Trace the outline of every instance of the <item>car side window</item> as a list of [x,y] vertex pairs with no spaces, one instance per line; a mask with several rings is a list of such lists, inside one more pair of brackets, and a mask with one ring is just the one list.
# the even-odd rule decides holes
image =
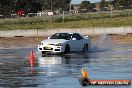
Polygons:
[[64,33],[62,34],[61,35],[61,39],[63,39],[70,40],[71,38],[70,34]]
[[71,34],[65,33],[57,33],[53,35],[50,39],[62,39],[71,40]]
[[73,34],[73,38],[76,38],[78,40],[84,39],[78,34]]

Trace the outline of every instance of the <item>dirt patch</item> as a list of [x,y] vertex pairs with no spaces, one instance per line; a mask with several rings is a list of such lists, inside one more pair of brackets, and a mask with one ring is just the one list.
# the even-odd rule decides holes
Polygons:
[[121,44],[119,43],[125,43],[123,44],[127,43],[128,45],[128,43],[132,44],[132,34],[128,34],[130,35],[122,35],[124,36],[120,35],[115,35],[111,36],[111,40],[112,38],[113,42]]
[[11,38],[7,37],[3,37],[5,38],[1,37],[0,40],[0,47],[3,48],[16,47],[28,47],[37,46],[40,42],[42,40],[47,38],[47,36],[40,36],[38,37],[34,36],[32,37],[9,37]]
[[[9,38],[5,37],[7,38],[3,37],[5,38],[1,37],[0,40],[0,48],[4,48],[17,47],[30,47],[37,46],[40,42],[41,40],[49,38],[46,36],[36,36],[38,37],[35,36],[33,37],[13,37]],[[104,35],[90,36],[90,37],[93,43],[94,42],[101,41],[101,40],[105,41],[110,40],[114,43],[121,44],[132,44],[132,34],[127,34],[129,35]]]
[[100,41],[107,42],[112,42],[118,44],[132,44],[132,34],[127,34],[129,35],[102,35],[90,36],[90,37],[93,43],[94,42]]

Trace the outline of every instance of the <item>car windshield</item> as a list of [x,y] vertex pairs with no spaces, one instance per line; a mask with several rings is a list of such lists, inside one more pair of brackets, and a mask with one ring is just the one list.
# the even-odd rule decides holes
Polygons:
[[63,39],[70,40],[71,38],[71,34],[65,33],[57,33],[53,35],[50,39]]

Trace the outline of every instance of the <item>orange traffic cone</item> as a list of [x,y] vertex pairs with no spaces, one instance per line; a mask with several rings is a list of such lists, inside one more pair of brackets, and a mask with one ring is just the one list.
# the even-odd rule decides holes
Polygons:
[[85,74],[84,78],[88,78],[88,72],[89,71],[85,72]]
[[88,78],[88,71],[86,72],[85,73],[84,68],[82,68],[81,73],[82,73],[82,77],[87,78]]
[[32,49],[30,52],[30,66],[33,67],[34,65],[34,53]]

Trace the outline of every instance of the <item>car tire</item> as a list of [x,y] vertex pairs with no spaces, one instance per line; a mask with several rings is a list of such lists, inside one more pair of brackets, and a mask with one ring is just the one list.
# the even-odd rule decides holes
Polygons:
[[84,44],[83,51],[84,52],[88,52],[88,44]]
[[64,53],[66,54],[70,52],[70,47],[71,46],[67,45],[66,44]]
[[42,55],[45,55],[47,53],[44,51],[42,51]]
[[42,56],[43,58],[46,54],[46,52],[44,51],[42,51]]

